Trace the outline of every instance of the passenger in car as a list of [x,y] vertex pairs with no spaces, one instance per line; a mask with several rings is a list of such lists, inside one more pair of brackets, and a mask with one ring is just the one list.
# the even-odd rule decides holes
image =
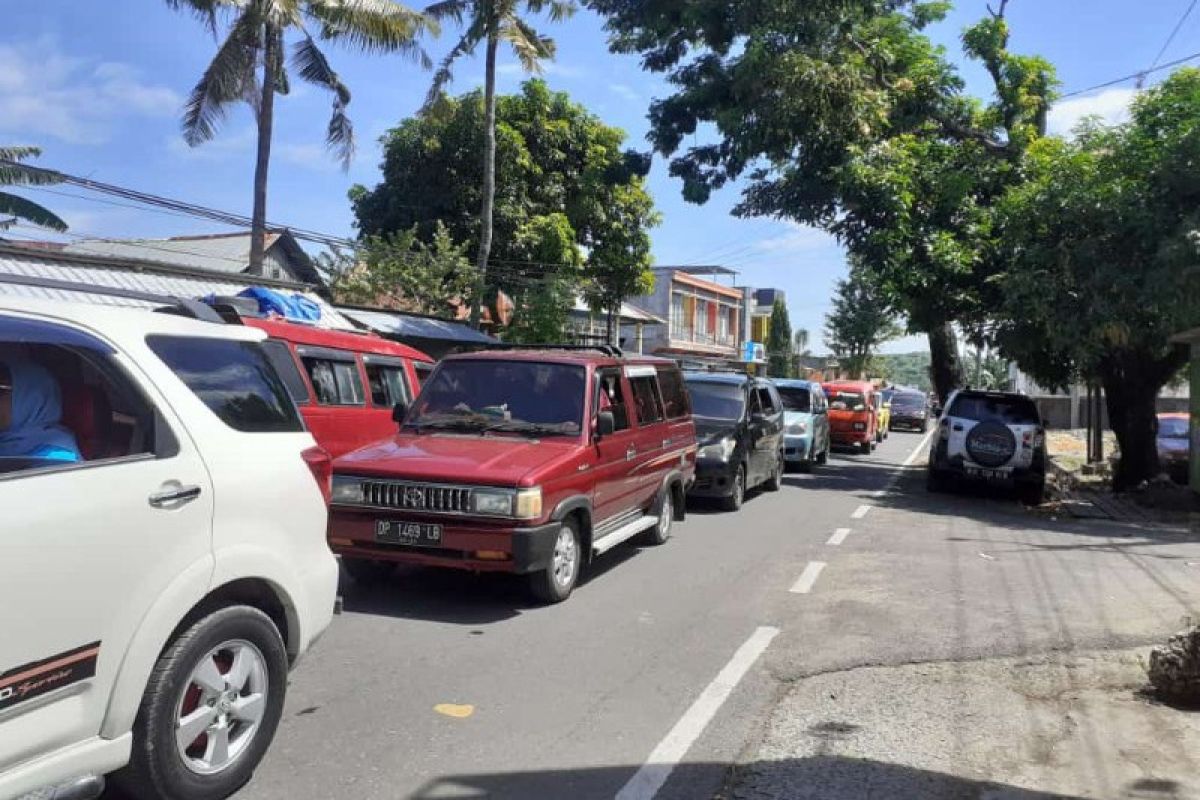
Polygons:
[[82,460],[74,435],[62,425],[62,399],[61,390],[55,378],[43,367],[35,363],[19,359],[10,359],[0,363],[0,456],[21,456],[68,462],[73,462]]

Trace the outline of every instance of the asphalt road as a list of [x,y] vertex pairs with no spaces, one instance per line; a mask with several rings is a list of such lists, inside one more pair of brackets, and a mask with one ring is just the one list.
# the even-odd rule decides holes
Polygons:
[[[710,797],[774,703],[778,684],[750,652],[741,652],[744,677],[732,682],[726,665],[757,632],[759,645],[773,633],[812,648],[826,645],[788,627],[809,596],[789,592],[809,562],[821,556],[831,535],[895,476],[897,467],[920,444],[920,435],[895,433],[871,456],[839,454],[812,475],[788,474],[782,492],[753,494],[736,515],[696,505],[665,546],[654,548],[621,546],[602,557],[568,602],[548,608],[531,605],[517,580],[428,570],[401,570],[389,584],[363,588],[344,582],[345,612],[293,674],[285,715],[273,746],[240,800],[287,798],[614,798],[671,732],[665,752],[683,753],[687,765],[672,772],[656,796],[661,799]],[[627,790],[622,798],[649,798],[667,771],[659,768],[639,776],[651,782]]]

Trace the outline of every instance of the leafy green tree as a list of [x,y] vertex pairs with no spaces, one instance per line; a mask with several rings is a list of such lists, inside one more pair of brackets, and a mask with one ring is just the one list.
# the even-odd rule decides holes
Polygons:
[[825,332],[825,344],[838,359],[841,367],[852,376],[861,376],[865,374],[879,346],[902,333],[877,286],[859,269],[852,269],[849,278],[839,281],[830,312],[826,315]]
[[793,338],[794,350],[796,354],[802,357],[810,355],[809,345],[810,339],[810,334],[807,328],[799,328],[794,331]]
[[[564,93],[551,91],[542,80],[529,80],[518,94],[497,97],[497,188],[493,219],[495,235],[487,278],[488,292],[502,289],[517,299],[528,286],[543,286],[545,276],[569,267],[565,275],[599,311],[617,307],[625,298],[652,290],[649,229],[660,221],[644,182],[650,166],[647,155],[623,149],[625,133],[605,124]],[[371,190],[356,185],[350,193],[360,233],[373,235],[416,227],[421,238],[427,238],[440,221],[447,225],[455,241],[479,241],[479,209],[484,182],[478,154],[484,140],[485,118],[480,91],[445,99],[390,130],[384,137],[383,181]]]
[[793,346],[792,331],[787,307],[782,299],[777,298],[773,305],[766,345],[769,369],[769,373],[772,377],[787,378],[794,377]]
[[[1043,131],[1054,72],[1044,60],[1009,53],[1005,0],[986,19],[963,34],[965,53],[985,66],[996,92],[987,105],[963,93],[963,81],[944,53],[922,33],[927,25],[944,17],[950,3],[914,0],[836,0],[800,3],[738,3],[702,0],[682,4],[633,0],[590,0],[589,5],[609,18],[610,46],[618,52],[641,52],[645,68],[667,74],[675,93],[651,106],[651,140],[660,153],[674,156],[669,171],[682,180],[685,199],[704,203],[712,192],[740,179],[744,188],[737,215],[781,217],[827,229],[877,273],[886,302],[904,313],[914,330],[928,333],[939,391],[946,393],[963,380],[951,322],[972,320],[983,304],[978,297],[986,282],[987,207],[1015,173],[1022,151]],[[711,126],[715,141],[696,141],[697,130]]]
[[[54,172],[24,165],[20,162],[40,155],[42,151],[38,147],[16,146],[0,146],[0,186],[38,186],[58,183],[59,179]],[[68,226],[61,218],[42,206],[21,196],[0,190],[0,232],[23,220],[32,224],[60,232],[66,231]]]
[[517,243],[531,260],[546,265],[538,276],[529,275],[513,284],[514,314],[505,339],[517,343],[536,344],[561,342],[570,310],[574,307],[583,259],[582,254],[575,242],[575,233],[564,213],[552,213],[531,219],[517,231]]
[[1155,399],[1187,359],[1186,352],[1168,341],[1173,334],[1200,323],[1200,71],[1185,68],[1135,99],[1129,123],[1109,128],[1092,121],[1081,128],[1072,142],[1048,138],[1032,145],[1024,165],[1028,181],[1009,190],[998,208],[995,259],[1006,267],[996,279],[998,305],[993,335],[1002,352],[1044,386],[1063,386],[1080,377],[1103,384],[1110,423],[1120,444],[1121,458],[1114,482],[1118,489],[1134,486],[1159,472],[1155,441]]
[[352,96],[318,45],[318,40],[348,45],[366,52],[395,52],[429,62],[416,41],[424,32],[437,33],[437,23],[391,0],[165,0],[170,7],[194,12],[216,37],[223,17],[229,16],[228,32],[187,101],[182,122],[185,141],[193,147],[211,140],[232,106],[248,102],[256,118],[257,140],[253,195],[250,273],[261,274],[265,249],[267,188],[276,96],[290,94],[290,80],[285,61],[286,38],[294,38],[290,65],[301,79],[333,94],[332,113],[326,128],[326,143],[346,168],[354,153],[353,127],[346,111]]
[[[496,188],[496,69],[499,44],[506,41],[525,70],[531,73],[540,72],[540,61],[554,58],[556,48],[553,40],[536,32],[521,16],[522,7],[528,14],[547,11],[553,21],[561,21],[572,15],[576,9],[573,0],[441,0],[427,7],[426,13],[435,20],[451,19],[465,28],[462,36],[444,59],[433,80],[426,106],[434,106],[452,79],[452,67],[462,57],[473,54],[481,42],[485,45],[484,117],[483,160],[478,248],[476,267],[481,275],[487,275],[493,235],[493,207]],[[476,292],[472,306],[471,325],[478,326],[483,293]]]
[[452,303],[466,298],[476,285],[474,270],[466,254],[469,245],[455,243],[446,227],[438,225],[429,244],[418,238],[415,228],[386,235],[367,237],[355,251],[322,254],[318,259],[318,266],[325,274],[335,302],[377,306],[437,315],[446,315]]

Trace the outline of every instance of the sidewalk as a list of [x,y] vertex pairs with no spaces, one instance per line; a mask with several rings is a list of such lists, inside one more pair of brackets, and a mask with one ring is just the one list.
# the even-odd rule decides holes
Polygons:
[[1041,800],[1056,798],[1200,799],[1200,715],[1150,703],[1138,695],[1146,680],[1138,661],[1145,649],[1049,656],[1033,660],[1009,659],[861,668],[798,680],[779,704],[754,752],[733,773],[725,797],[729,800]]

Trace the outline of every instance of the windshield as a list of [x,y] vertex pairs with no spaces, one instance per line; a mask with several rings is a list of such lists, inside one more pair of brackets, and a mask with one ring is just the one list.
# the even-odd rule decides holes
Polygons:
[[785,411],[792,412],[811,413],[811,398],[809,390],[804,388],[777,386],[778,391],[782,399]]
[[1036,407],[1032,400],[1022,397],[998,397],[965,395],[957,397],[949,410],[949,416],[982,422],[994,421],[1006,424],[1037,425],[1040,418]]
[[837,390],[827,390],[826,392],[831,410],[854,411],[862,411],[866,410],[866,402],[864,394],[857,392]]
[[404,425],[417,429],[445,429],[471,431],[577,435],[581,430],[586,378],[583,367],[547,363],[467,360],[444,362],[425,386]]
[[924,397],[920,395],[908,394],[897,394],[893,395],[892,402],[893,410],[902,411],[922,412],[926,406],[926,402]]
[[726,420],[738,420],[742,418],[745,402],[745,393],[740,385],[698,381],[688,381],[688,387],[692,402],[693,416]]
[[1159,418],[1159,429],[1158,438],[1187,439],[1189,435],[1189,420],[1185,418],[1173,417]]

